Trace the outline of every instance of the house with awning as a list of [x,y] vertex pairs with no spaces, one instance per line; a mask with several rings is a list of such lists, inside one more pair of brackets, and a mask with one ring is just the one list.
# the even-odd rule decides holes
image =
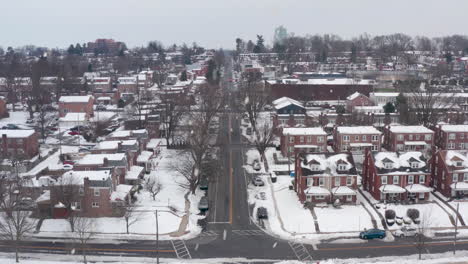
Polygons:
[[356,204],[357,182],[358,176],[352,155],[349,153],[302,153],[297,156],[296,163],[295,185],[294,187],[301,202],[308,202],[313,204],[324,203],[332,203],[338,200],[342,203]]
[[388,126],[384,128],[384,145],[388,151],[397,151],[401,152],[406,151],[420,151],[425,153],[429,152],[434,144],[434,131],[423,126]]
[[434,154],[432,160],[433,168],[432,173],[433,181],[433,185],[436,189],[438,191],[447,197],[458,198],[462,198],[468,196],[468,150],[440,150]]
[[427,162],[422,152],[382,152],[372,153],[369,149],[365,155],[362,172],[362,184],[364,189],[372,195],[374,199],[384,201],[399,201],[406,200],[414,202],[426,201],[429,197],[429,193],[433,190],[429,186],[431,179],[431,173]]

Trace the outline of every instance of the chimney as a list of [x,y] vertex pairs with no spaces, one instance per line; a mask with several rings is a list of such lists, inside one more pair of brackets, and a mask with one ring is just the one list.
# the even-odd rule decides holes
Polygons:
[[7,150],[7,144],[8,146],[7,141],[7,136],[6,134],[2,134],[2,143],[3,151],[6,152]]
[[122,149],[122,141],[119,141],[118,144],[118,151],[121,151]]
[[109,165],[109,161],[107,157],[104,157],[103,162],[103,167],[108,167]]

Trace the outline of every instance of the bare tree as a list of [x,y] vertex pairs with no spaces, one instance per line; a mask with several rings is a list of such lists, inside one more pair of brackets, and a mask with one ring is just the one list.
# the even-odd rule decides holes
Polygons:
[[68,213],[67,221],[69,222],[72,233],[75,231],[75,226],[78,215],[77,214],[77,206],[81,204],[82,196],[84,196],[84,191],[82,185],[79,178],[73,176],[72,172],[69,174],[67,174],[59,178],[55,185],[51,187],[51,199],[60,203],[67,209]]
[[256,148],[259,152],[261,161],[263,161],[265,157],[265,153],[266,149],[271,143],[272,140],[274,136],[274,129],[272,124],[269,119],[267,120],[259,120],[256,125],[257,129],[255,133],[255,144]]
[[75,225],[74,240],[79,244],[80,248],[83,258],[83,263],[87,264],[87,255],[88,245],[90,241],[91,240],[95,237],[96,233],[95,232],[95,219],[93,218],[77,217],[75,223]]
[[430,227],[432,223],[431,219],[432,219],[431,211],[425,211],[425,212],[419,220],[420,220],[419,224],[417,226],[417,234],[414,239],[414,245],[416,248],[418,252],[418,256],[419,260],[421,260],[422,254],[424,250],[425,250],[427,246],[428,238],[430,235]]
[[164,89],[160,94],[160,98],[163,106],[162,117],[162,121],[164,128],[164,136],[166,140],[166,144],[169,145],[172,138],[175,132],[178,128],[183,115],[186,111],[186,104],[181,97],[177,98],[174,98],[170,96],[168,91]]
[[173,165],[173,169],[179,173],[183,178],[182,180],[175,179],[179,186],[189,190],[194,195],[200,180],[199,176],[199,172],[194,161],[192,156],[187,154],[183,154],[180,158],[177,163]]
[[2,178],[0,184],[0,208],[2,212],[0,214],[0,235],[3,239],[11,241],[15,249],[15,257],[17,264],[19,261],[19,248],[21,241],[23,241],[26,236],[34,231],[36,227],[36,221],[30,217],[31,211],[26,210],[23,208],[21,203],[24,198],[28,197],[27,193],[22,187],[22,180],[13,176],[12,178]]
[[161,183],[159,181],[156,177],[149,176],[145,181],[144,184],[144,189],[150,193],[150,194],[154,201],[155,199],[155,198],[160,191],[161,191],[162,187]]
[[[130,226],[131,226],[137,222],[141,219],[141,212],[138,211],[137,208],[138,209],[134,203],[131,203],[122,209],[126,210],[125,211],[123,218],[124,217],[126,224],[126,230],[127,234],[129,234],[129,230]],[[154,195],[153,198],[154,201],[156,195]],[[159,190],[161,189],[159,185]]]

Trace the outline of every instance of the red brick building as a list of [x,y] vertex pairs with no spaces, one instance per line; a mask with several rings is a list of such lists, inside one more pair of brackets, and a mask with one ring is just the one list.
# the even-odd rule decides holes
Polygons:
[[2,156],[6,158],[10,156],[20,157],[30,159],[39,154],[39,148],[38,137],[37,133],[33,130],[0,130],[1,142],[0,144],[1,148]]
[[362,182],[364,190],[368,191],[376,200],[385,201],[407,200],[418,201],[426,200],[429,198],[431,175],[428,164],[421,152],[408,152],[404,153],[392,152],[383,152],[373,153],[367,149],[363,166],[363,175]]
[[355,167],[353,158],[350,153],[344,153],[336,154],[326,153],[312,154],[300,153],[295,162],[295,189],[301,202],[320,203],[330,203],[339,199],[341,203],[356,203],[357,179],[358,175]]
[[440,125],[435,128],[436,145],[440,148],[447,150],[459,150],[468,149],[468,125]]
[[281,152],[284,157],[288,156],[288,150],[290,156],[293,156],[296,148],[306,152],[325,152],[327,144],[327,135],[323,128],[319,127],[309,127],[307,128],[283,128],[281,138]]
[[120,94],[121,93],[128,93],[137,94],[137,81],[136,77],[119,77],[117,81],[117,88]]
[[282,97],[272,102],[273,106],[275,110],[275,114],[273,114],[273,124],[275,128],[280,129],[278,128],[289,127],[304,126],[306,118],[306,110],[302,103],[293,99],[286,97]]
[[467,151],[440,150],[433,156],[432,160],[433,168],[432,166],[433,187],[438,191],[447,197],[459,198],[468,196],[468,160]]
[[375,128],[371,126],[365,126],[347,127],[341,126],[335,128],[333,135],[334,148],[335,152],[350,151],[354,154],[364,154],[365,149],[368,148],[372,151],[381,151],[381,139],[382,133]]
[[126,153],[115,153],[113,154],[89,154],[85,156],[74,164],[74,170],[79,171],[95,170],[110,169],[114,170],[115,177],[112,178],[114,186],[125,183],[125,176],[130,167],[134,165],[132,160],[129,160]]
[[84,96],[61,96],[59,100],[59,116],[64,117],[68,113],[85,113],[87,118],[94,116],[94,111],[93,107],[94,101],[94,97],[89,95]]
[[8,111],[6,105],[6,101],[5,97],[1,96],[0,97],[0,118],[7,117],[8,115]]
[[416,151],[427,152],[431,150],[434,143],[434,131],[431,130],[423,126],[388,126],[384,128],[385,137],[384,138],[384,145],[387,150],[395,152],[396,151]]
[[354,108],[358,106],[373,106],[374,104],[369,98],[369,97],[358,92],[355,92],[346,98],[346,110],[349,112],[353,112]]

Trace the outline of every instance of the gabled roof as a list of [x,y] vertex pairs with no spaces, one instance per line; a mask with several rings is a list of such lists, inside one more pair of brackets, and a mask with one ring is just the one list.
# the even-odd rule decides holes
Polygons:
[[295,100],[288,97],[282,97],[278,99],[277,99],[272,102],[273,105],[277,110],[285,107],[292,104],[298,106],[302,108],[304,108],[303,104],[298,101]]
[[[380,170],[379,173],[407,173],[416,170],[426,172],[427,164],[422,153],[420,152],[407,152],[403,153],[393,152],[379,152],[374,154],[374,164],[377,169]],[[390,169],[385,168],[385,163],[392,163],[392,168]],[[411,168],[411,163],[418,163],[418,168]]]
[[362,95],[361,93],[357,92],[356,92],[352,94],[347,97],[346,99],[351,101],[352,100],[356,99],[357,98],[361,95]]
[[345,170],[350,175],[355,175],[357,174],[354,163],[350,154],[346,153],[335,154],[327,153],[325,154],[303,154],[303,162],[301,162],[301,167],[305,175],[313,172],[315,174],[316,170],[312,170],[312,166],[319,166],[319,175],[328,176],[338,175],[337,168],[340,163],[346,165]]

